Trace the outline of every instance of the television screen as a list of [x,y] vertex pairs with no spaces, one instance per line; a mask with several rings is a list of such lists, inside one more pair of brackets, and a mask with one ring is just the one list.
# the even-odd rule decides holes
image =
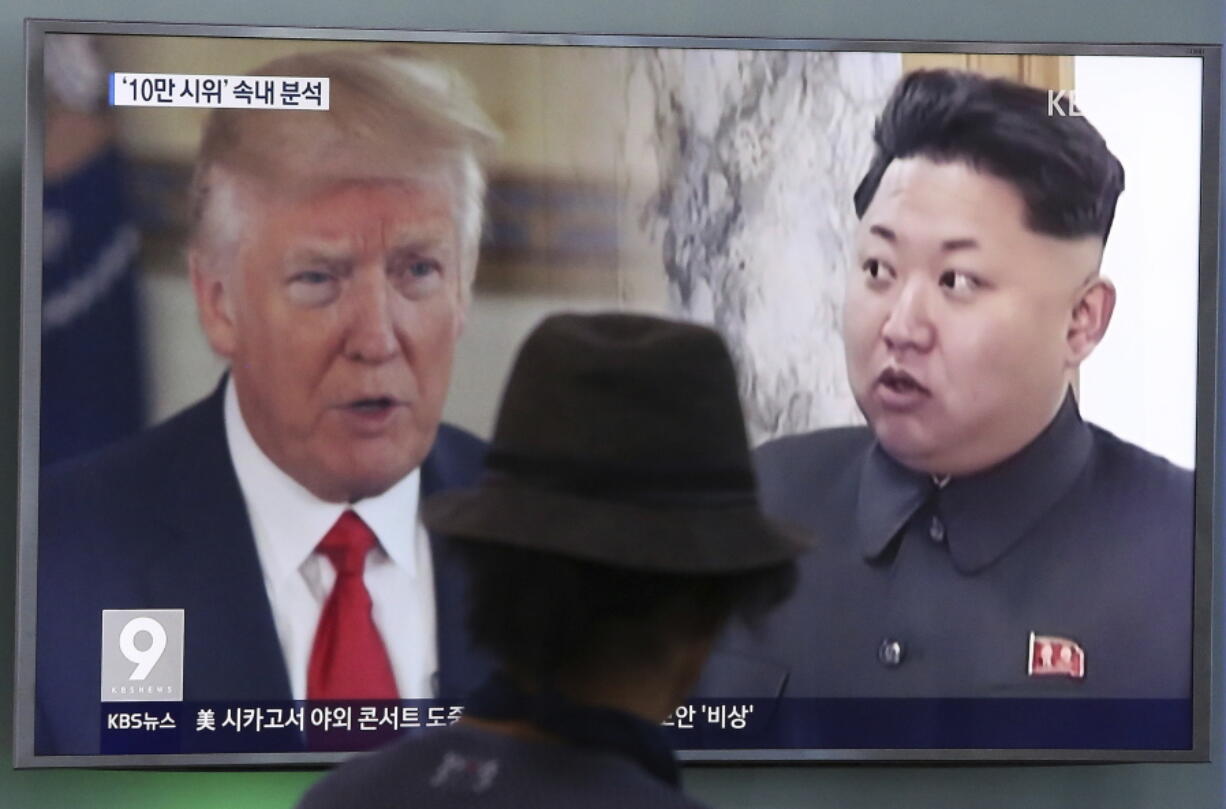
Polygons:
[[452,547],[415,518],[422,497],[474,481],[518,343],[543,316],[560,311],[634,310],[712,325],[726,340],[735,364],[763,507],[774,517],[815,535],[790,599],[755,626],[733,626],[717,643],[692,695],[665,723],[673,745],[690,761],[900,760],[1205,760],[1208,754],[1209,630],[1217,314],[1219,46],[1022,44],[576,36],[95,23],[28,21],[16,764],[20,766],[156,766],[323,763],[455,720],[493,663],[465,629],[466,579]]

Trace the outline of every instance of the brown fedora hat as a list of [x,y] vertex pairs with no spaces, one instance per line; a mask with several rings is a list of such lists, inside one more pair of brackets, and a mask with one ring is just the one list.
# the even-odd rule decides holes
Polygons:
[[523,343],[505,389],[483,476],[475,488],[447,491],[426,499],[422,514],[429,529],[462,538],[494,542],[628,568],[679,573],[728,573],[756,569],[793,558],[812,543],[805,535],[769,521],[761,514],[732,361],[720,335],[704,327],[639,314],[560,315],[546,318]]

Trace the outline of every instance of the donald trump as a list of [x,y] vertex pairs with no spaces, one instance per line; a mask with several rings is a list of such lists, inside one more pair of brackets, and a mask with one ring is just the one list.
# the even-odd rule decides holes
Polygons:
[[107,701],[109,681],[99,682],[100,614],[103,610],[181,610],[183,626],[181,699],[185,702],[427,698],[464,692],[484,671],[458,629],[462,584],[445,549],[415,519],[422,496],[471,481],[484,449],[475,437],[440,423],[457,339],[463,330],[477,258],[485,181],[481,162],[496,134],[458,74],[401,49],[300,53],[265,64],[254,74],[328,79],[331,103],[327,111],[218,109],[207,120],[191,189],[190,278],[204,335],[230,369],[207,399],[133,439],[43,475],[40,520],[36,749],[45,755],[99,751],[99,687]]

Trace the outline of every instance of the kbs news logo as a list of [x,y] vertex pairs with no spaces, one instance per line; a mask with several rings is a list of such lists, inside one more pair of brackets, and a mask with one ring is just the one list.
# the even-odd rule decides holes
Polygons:
[[183,665],[184,611],[180,609],[166,610],[102,610],[101,697],[102,702],[182,701]]
[[1047,116],[1052,117],[1085,117],[1076,103],[1076,90],[1052,90],[1048,89],[1047,94]]

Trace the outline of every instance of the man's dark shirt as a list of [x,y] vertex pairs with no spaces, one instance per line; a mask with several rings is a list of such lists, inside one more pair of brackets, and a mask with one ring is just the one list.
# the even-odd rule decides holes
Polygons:
[[[938,485],[931,477],[907,469],[888,456],[865,427],[832,429],[770,442],[756,456],[766,512],[817,532],[819,543],[803,560],[796,595],[770,619],[764,636],[731,638],[730,649],[777,662],[789,669],[783,694],[794,697],[1019,697],[1030,696],[1186,698],[1190,693],[1193,550],[1193,474],[1081,420],[1071,394],[1051,424],[1027,447],[993,469]],[[1031,633],[1072,641],[1084,650],[1084,677],[1028,674]]]
[[299,809],[392,809],[398,807],[421,809],[693,809],[704,808],[629,759],[609,752],[598,752],[560,743],[526,740],[458,724],[447,728],[422,732],[380,752],[350,762],[314,786],[299,804]]

